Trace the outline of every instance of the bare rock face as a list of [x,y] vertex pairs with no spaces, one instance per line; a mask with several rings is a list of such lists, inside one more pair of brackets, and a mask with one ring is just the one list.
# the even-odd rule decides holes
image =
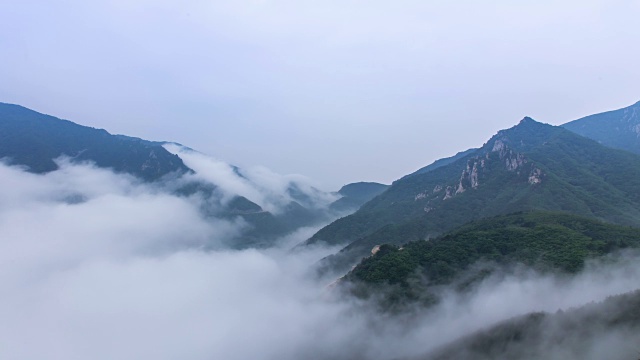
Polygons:
[[532,185],[538,184],[542,182],[543,173],[542,172],[539,168],[534,167],[531,172],[528,179],[528,183]]
[[455,195],[454,193],[454,189],[450,186],[447,186],[445,190],[445,195],[443,198],[443,200],[447,200],[451,198]]
[[500,159],[501,159],[505,156],[507,151],[507,147],[505,143],[500,139],[496,139],[498,140],[495,140],[494,145],[491,152],[497,152],[499,155]]
[[[527,161],[523,154],[515,152],[507,146],[506,142],[509,141],[505,138],[500,139],[496,139],[493,146],[491,152],[498,153],[499,158],[505,161],[505,166],[509,171],[513,171],[524,165]],[[487,155],[487,159],[491,158],[489,152]]]
[[522,166],[527,163],[527,161],[523,154],[517,153],[510,151],[510,153],[508,157],[506,157],[506,164],[505,162],[506,167],[509,171],[513,171],[516,170]]
[[457,189],[456,187],[455,195],[459,194],[465,191],[467,189],[465,189],[461,178],[461,181],[459,183]]
[[[492,147],[483,155],[478,156],[468,161],[466,168],[462,173],[459,181],[455,188],[455,192],[445,195],[444,200],[471,189],[477,189],[481,184],[481,177],[488,161],[496,161],[496,156],[491,154],[497,154],[497,158],[503,162],[505,168],[511,172],[516,172],[519,176],[522,172],[525,174],[530,173],[527,178],[528,183],[532,185],[541,183],[543,181],[544,173],[530,162],[524,154],[515,151],[507,145],[510,140],[503,134],[503,136],[495,140]],[[499,132],[498,136],[502,135]]]
[[479,177],[479,171],[485,167],[485,159],[481,159],[477,157],[468,161],[466,168],[462,173],[460,179],[456,188],[455,194],[459,194],[465,191],[470,188],[473,189],[477,189],[480,184]]
[[465,168],[463,169],[457,182],[449,185],[436,185],[431,192],[425,190],[415,195],[414,201],[425,201],[424,211],[428,213],[434,210],[433,195],[444,191],[441,201],[445,201],[470,190],[475,190],[481,187],[485,173],[489,167],[493,169],[497,166],[502,167],[508,171],[513,172],[523,183],[532,185],[539,184],[543,181],[544,173],[531,161],[522,153],[517,151],[508,144],[514,143],[506,131],[501,131],[496,135],[496,139],[486,148],[484,153],[479,153],[474,157],[468,159]]
[[[478,173],[478,162],[474,162],[471,172],[469,176],[469,179],[471,183],[471,188],[475,189],[479,186]],[[484,160],[480,160],[481,167],[483,168],[484,166]]]

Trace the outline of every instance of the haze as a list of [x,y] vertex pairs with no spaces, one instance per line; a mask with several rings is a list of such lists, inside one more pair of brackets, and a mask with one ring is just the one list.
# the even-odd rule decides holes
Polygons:
[[559,124],[593,113],[626,106],[640,100],[640,80],[637,15],[640,11],[639,1],[530,1],[522,2],[350,1],[73,1],[0,1],[0,101],[15,103],[82,124],[149,139],[176,141],[241,167],[261,165],[279,173],[298,173],[311,178],[323,189],[334,190],[346,182],[369,181],[390,182],[437,159],[481,144],[499,129],[512,126],[526,114],[546,123]]
[[[313,263],[336,249],[308,248],[293,254],[289,246],[309,237],[316,229],[303,229],[283,239],[272,249],[234,251],[223,246],[244,225],[230,220],[203,218],[198,211],[200,198],[171,196],[171,183],[151,185],[86,164],[71,164],[59,159],[60,169],[45,175],[37,175],[0,163],[0,225],[0,318],[0,359],[241,359],[365,359],[380,360],[419,355],[493,323],[530,312],[566,309],[636,289],[639,273],[637,252],[621,256],[614,266],[611,261],[590,262],[583,273],[570,278],[538,275],[528,270],[485,280],[466,299],[451,293],[434,309],[418,308],[407,315],[395,316],[383,313],[362,300],[341,296],[325,286],[330,279],[320,280],[308,275]],[[619,344],[637,344],[638,334],[618,335],[613,343],[607,334],[599,333],[587,343],[574,344],[577,350],[601,349],[585,358],[596,360],[602,352],[612,359],[625,359],[635,355],[635,347]],[[212,244],[222,245],[213,251]]]

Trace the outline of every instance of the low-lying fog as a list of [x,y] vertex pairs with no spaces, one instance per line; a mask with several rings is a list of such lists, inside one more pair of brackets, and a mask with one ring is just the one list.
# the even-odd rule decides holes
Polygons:
[[147,185],[127,176],[86,165],[74,165],[61,161],[61,169],[45,175],[34,175],[18,167],[0,165],[0,359],[208,359],[389,359],[420,354],[500,320],[533,311],[558,311],[638,288],[640,273],[637,257],[631,255],[618,266],[591,263],[585,273],[571,280],[529,273],[489,279],[467,299],[451,295],[437,308],[407,317],[380,314],[371,306],[326,288],[331,279],[318,280],[309,275],[315,262],[335,249],[314,248],[292,253],[290,247],[310,236],[317,229],[303,229],[285,238],[272,249],[235,251],[207,245],[227,243],[245,225],[242,221],[206,219],[199,214],[201,198],[171,196],[170,185]]

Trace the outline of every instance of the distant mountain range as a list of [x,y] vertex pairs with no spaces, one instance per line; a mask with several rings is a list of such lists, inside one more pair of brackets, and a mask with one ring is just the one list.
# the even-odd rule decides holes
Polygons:
[[207,200],[201,209],[206,216],[229,219],[240,217],[248,224],[246,231],[230,245],[237,248],[269,246],[276,239],[303,226],[314,226],[353,211],[384,189],[386,185],[367,183],[346,185],[338,194],[323,192],[307,184],[302,180],[267,172],[263,174],[241,169],[175,143],[152,141],[121,135],[113,135],[105,130],[88,127],[37,112],[18,105],[0,103],[0,159],[11,165],[19,165],[34,173],[45,173],[58,170],[58,158],[65,157],[72,163],[90,162],[99,167],[134,176],[143,181],[156,183],[172,181],[179,185],[173,189],[175,194],[183,196],[198,194]]
[[164,149],[162,144],[124,136],[115,136],[105,130],[87,127],[36,112],[18,105],[0,103],[0,158],[8,159],[11,164],[24,165],[32,172],[43,173],[55,170],[59,167],[54,160],[63,155],[77,162],[90,160],[100,167],[110,168],[117,172],[131,174],[147,181],[154,181],[172,173],[179,175],[189,171],[180,158]]
[[[110,134],[105,130],[87,127],[36,112],[17,105],[0,103],[0,157],[11,164],[26,166],[30,172],[45,173],[57,169],[56,159],[64,155],[73,162],[91,161],[97,166],[132,175],[149,182],[156,182],[168,177],[190,179],[175,190],[177,194],[202,194],[212,201],[210,207],[202,210],[213,216],[242,217],[252,226],[242,246],[257,246],[270,243],[264,237],[272,239],[302,226],[308,226],[356,211],[322,229],[306,242],[345,246],[343,250],[325,261],[329,266],[345,270],[369,254],[373,246],[385,243],[399,245],[411,241],[439,236],[473,220],[520,211],[542,210],[561,211],[623,225],[640,226],[640,157],[629,152],[640,153],[640,102],[626,108],[590,116],[556,127],[525,118],[515,127],[500,132],[479,149],[469,149],[420,169],[396,181],[390,186],[374,183],[357,183],[346,185],[337,194],[323,192],[294,179],[281,178],[283,185],[275,191],[263,186],[259,176],[220,161],[208,164],[202,159],[196,159],[193,150],[173,144]],[[226,175],[223,179],[213,175],[207,165]]]
[[[275,240],[301,227],[322,224],[343,215],[299,246],[322,244],[342,246],[342,250],[322,260],[322,269],[342,276],[336,286],[362,298],[374,297],[385,311],[404,311],[406,305],[432,306],[440,301],[439,288],[466,294],[497,270],[507,273],[520,266],[542,273],[576,274],[583,270],[587,260],[607,256],[624,249],[640,248],[640,102],[629,107],[582,118],[560,126],[547,125],[526,117],[513,127],[500,131],[483,145],[437,161],[395,181],[391,186],[364,182],[348,184],[335,194],[318,190],[299,177],[278,175],[264,170],[242,169],[180,145],[115,135],[36,112],[17,105],[0,103],[0,160],[42,174],[59,169],[56,160],[62,156],[73,162],[91,162],[99,167],[129,174],[180,196],[198,196],[203,217],[237,220],[249,226],[229,245],[236,248],[272,246]],[[580,358],[582,346],[564,346],[568,340],[574,344],[587,344],[607,330],[635,332],[640,328],[638,305],[640,297],[637,291],[555,315],[537,313],[499,323],[415,359],[430,359],[559,358],[555,348],[576,350],[568,358]]]
[[330,208],[336,211],[345,212],[352,212],[357,210],[365,203],[369,201],[386,190],[390,186],[372,182],[359,182],[345,185],[338,192],[342,197],[331,204]]
[[614,148],[625,150],[640,154],[640,101],[633,105],[620,109],[589,116],[567,123],[562,126],[582,136],[593,139],[604,145]]
[[206,216],[229,219],[240,217],[250,225],[240,239],[235,239],[231,246],[240,248],[272,246],[274,240],[301,227],[312,226],[329,221],[341,214],[330,209],[330,204],[341,196],[322,191],[315,188],[296,176],[284,176],[270,172],[262,168],[257,171],[252,169],[242,169],[181,145],[167,143],[163,146],[170,152],[179,156],[192,171],[179,179],[182,184],[176,191],[179,195],[190,196],[197,194],[206,199],[202,211]]

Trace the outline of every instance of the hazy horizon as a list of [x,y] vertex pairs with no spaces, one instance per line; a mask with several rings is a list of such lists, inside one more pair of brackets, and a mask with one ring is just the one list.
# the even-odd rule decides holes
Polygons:
[[621,108],[640,100],[640,70],[635,63],[640,51],[635,45],[640,31],[634,24],[640,5],[637,1],[583,1],[519,3],[500,1],[489,4],[464,1],[453,4],[407,0],[398,2],[325,1],[321,2],[267,1],[97,1],[91,2],[26,0],[19,2],[4,1],[0,21],[0,80],[0,101],[17,104],[84,125],[107,129],[110,133],[178,142],[240,167],[261,165],[281,174],[303,174],[322,188],[333,191],[348,182],[365,181],[388,183],[435,160],[481,144],[500,129],[514,126],[524,115],[555,126],[590,114]]

